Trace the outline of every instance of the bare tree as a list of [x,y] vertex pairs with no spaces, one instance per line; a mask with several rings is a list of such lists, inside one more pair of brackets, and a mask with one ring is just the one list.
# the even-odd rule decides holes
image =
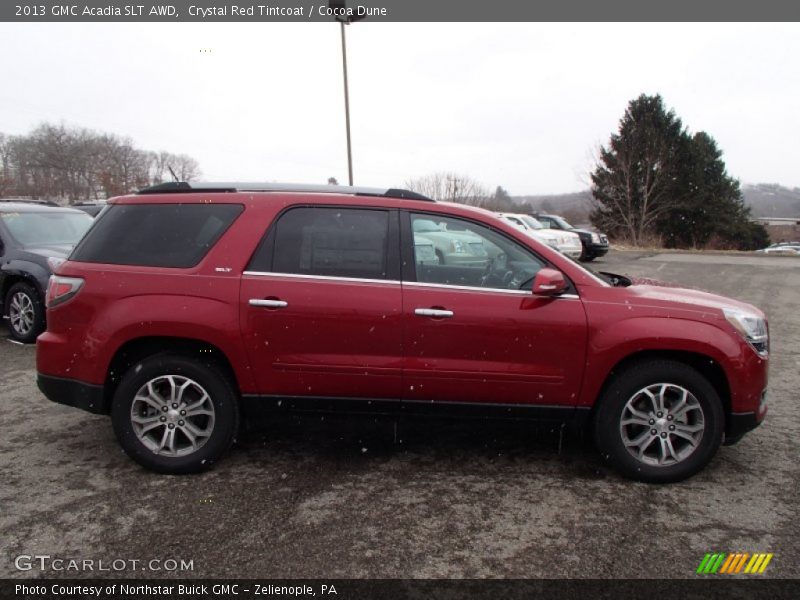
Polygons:
[[487,188],[467,176],[445,172],[437,172],[432,174],[415,179],[407,180],[404,185],[411,190],[436,200],[454,202],[476,206],[482,206],[493,196]]
[[14,181],[13,182],[11,155],[11,141],[9,137],[0,132],[0,197],[5,196],[12,189]]
[[103,134],[88,130],[44,123],[26,136],[9,137],[0,134],[0,195],[13,194],[38,198],[62,199],[72,203],[79,200],[96,199],[132,192],[139,188],[164,181],[167,177],[168,166],[172,167],[183,181],[190,181],[201,175],[197,161],[186,155],[176,155],[166,152],[146,152],[135,147],[132,140],[112,134]]
[[169,167],[171,167],[180,181],[189,182],[197,179],[201,174],[200,168],[196,160],[184,154],[178,155],[169,155]]

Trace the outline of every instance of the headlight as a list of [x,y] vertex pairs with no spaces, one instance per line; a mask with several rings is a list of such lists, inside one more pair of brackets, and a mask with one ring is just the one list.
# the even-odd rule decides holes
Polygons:
[[768,330],[766,320],[756,315],[736,309],[729,309],[725,308],[723,312],[727,320],[737,331],[754,349],[760,356],[767,356],[769,349]]
[[595,233],[593,233],[592,232],[591,237],[592,242],[596,243],[600,243],[601,240],[599,234]]
[[454,253],[461,254],[466,253],[466,246],[462,241],[458,240],[451,240],[451,251]]

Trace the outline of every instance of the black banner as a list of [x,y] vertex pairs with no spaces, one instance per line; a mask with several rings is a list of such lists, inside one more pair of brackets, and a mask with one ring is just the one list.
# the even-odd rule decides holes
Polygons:
[[632,0],[553,0],[541,1],[499,0],[350,0],[330,2],[325,0],[245,0],[236,3],[225,0],[169,0],[165,2],[104,0],[86,0],[79,2],[44,0],[4,0],[0,5],[0,21],[25,22],[323,22],[338,18],[346,20],[366,18],[373,22],[437,22],[582,21],[608,22],[657,21],[709,22],[730,21],[797,21],[800,17],[800,3],[781,0],[762,0],[758,2],[743,0],[674,0],[667,2]]
[[794,599],[800,597],[800,580],[790,580],[720,577],[716,576],[687,580],[484,580],[341,580],[166,580],[3,580],[0,584],[0,599],[79,600],[98,598],[105,600],[199,598],[214,600],[249,600],[268,598],[275,600],[318,599],[354,600],[444,600],[491,599],[495,600],[534,599],[585,600],[589,598],[616,600],[647,597],[653,595],[684,600],[723,598],[729,599],[766,600]]

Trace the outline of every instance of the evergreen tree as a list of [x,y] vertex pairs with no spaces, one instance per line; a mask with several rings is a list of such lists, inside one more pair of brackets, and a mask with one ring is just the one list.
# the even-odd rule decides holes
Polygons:
[[763,241],[769,238],[763,226],[751,222],[750,210],[744,203],[739,182],[727,174],[721,151],[712,137],[701,130],[687,141],[681,178],[676,183],[676,195],[681,198],[681,204],[665,215],[658,224],[658,230],[667,246],[703,248],[713,241],[722,246],[743,249],[760,248]]
[[652,234],[659,219],[680,201],[675,196],[675,182],[680,176],[682,153],[686,135],[680,119],[672,112],[665,109],[661,96],[648,96],[643,94],[630,102],[621,122],[617,134],[612,135],[608,147],[601,147],[599,163],[591,176],[592,194],[598,203],[590,218],[596,226],[616,237],[623,237],[638,245]]

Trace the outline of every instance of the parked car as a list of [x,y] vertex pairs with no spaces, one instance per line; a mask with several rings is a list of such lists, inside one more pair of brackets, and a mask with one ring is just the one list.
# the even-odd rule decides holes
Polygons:
[[419,235],[414,235],[414,254],[418,264],[440,264],[441,260],[437,253],[433,242]]
[[51,200],[41,199],[19,198],[4,198],[0,199],[0,203],[30,204],[34,205],[49,206],[58,206],[58,204]]
[[445,222],[438,222],[432,219],[420,219],[414,221],[413,228],[415,244],[423,245],[426,241],[434,246],[438,264],[457,265],[472,265],[485,266],[489,260],[488,250],[480,237],[476,236],[465,230],[449,231]]
[[64,259],[93,222],[92,218],[82,212],[66,208],[57,208],[38,203],[2,202],[0,208],[0,308],[12,338],[23,343],[32,343],[45,327],[45,314],[44,299],[51,268],[52,259]]
[[500,217],[507,220],[536,239],[543,241],[556,249],[570,258],[577,259],[581,256],[582,250],[580,239],[577,234],[556,230],[548,227],[530,215],[524,214],[502,213],[498,213]]
[[[437,202],[403,190],[257,185],[195,186],[175,182],[116,199],[51,278],[47,294],[47,331],[37,339],[38,386],[50,400],[109,416],[120,445],[136,462],[161,473],[188,473],[210,468],[231,444],[241,421],[259,411],[349,412],[409,417],[453,415],[505,419],[538,419],[592,433],[602,456],[628,478],[670,483],[693,475],[710,461],[723,441],[733,443],[765,418],[769,341],[765,314],[749,304],[699,291],[643,284],[620,275],[594,273],[483,209]],[[423,234],[440,240],[478,240],[497,251],[484,264],[433,262],[414,232],[428,229],[431,222],[440,228]]]
[[800,255],[800,247],[791,246],[785,245],[787,246],[779,246],[775,248],[768,248],[764,250],[765,253],[770,254],[779,254],[797,256],[795,255]]
[[606,235],[586,229],[576,228],[560,216],[548,214],[537,214],[536,217],[542,224],[553,229],[574,232],[579,236],[582,246],[582,250],[579,260],[588,262],[607,254],[609,249],[609,243]]
[[72,205],[73,208],[80,210],[88,214],[93,217],[97,217],[102,210],[107,205],[103,202],[98,202],[94,203],[90,202],[80,202]]
[[800,255],[800,242],[782,242],[773,244],[766,248],[756,251],[762,253],[773,254],[796,255]]

